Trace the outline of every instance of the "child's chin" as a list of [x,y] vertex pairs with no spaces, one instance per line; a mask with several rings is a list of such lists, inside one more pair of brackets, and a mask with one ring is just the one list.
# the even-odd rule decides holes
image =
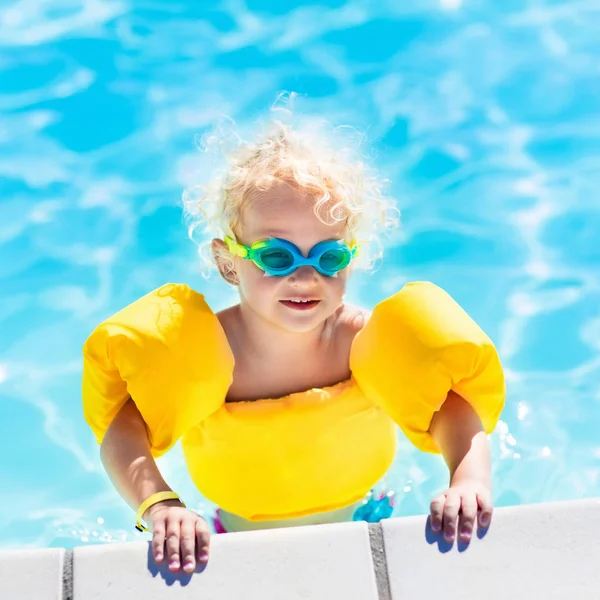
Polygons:
[[305,318],[298,318],[290,317],[278,320],[281,326],[288,331],[295,333],[306,333],[312,331],[322,324],[323,319],[315,315],[307,316],[309,315],[299,315]]

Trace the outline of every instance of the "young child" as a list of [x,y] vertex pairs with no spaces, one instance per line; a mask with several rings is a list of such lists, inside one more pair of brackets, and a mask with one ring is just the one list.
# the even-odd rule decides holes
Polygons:
[[243,143],[229,154],[227,172],[204,189],[200,198],[187,198],[196,216],[220,230],[212,241],[212,254],[222,277],[239,291],[239,303],[214,315],[201,296],[184,285],[167,284],[102,322],[84,346],[83,402],[86,419],[97,436],[104,466],[118,491],[137,512],[137,528],[152,530],[152,551],[157,563],[167,558],[169,569],[190,572],[208,560],[210,528],[203,518],[187,508],[162,477],[154,461],[180,438],[190,475],[203,495],[221,507],[215,524],[218,532],[344,521],[359,518],[368,493],[390,467],[396,452],[396,424],[422,451],[442,452],[450,471],[450,487],[431,502],[431,527],[453,541],[457,529],[462,540],[469,541],[476,522],[486,528],[492,515],[490,458],[486,434],[492,432],[504,403],[504,379],[493,344],[446,293],[429,283],[411,283],[376,307],[373,314],[342,302],[348,278],[360,260],[368,264],[377,232],[390,224],[393,206],[381,191],[381,182],[366,171],[363,164],[302,129],[276,121],[255,143]]

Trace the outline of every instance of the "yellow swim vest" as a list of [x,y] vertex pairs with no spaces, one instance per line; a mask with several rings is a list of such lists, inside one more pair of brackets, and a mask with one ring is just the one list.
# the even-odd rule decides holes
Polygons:
[[505,396],[503,370],[492,342],[447,293],[430,283],[412,283],[377,306],[364,328],[355,338],[350,354],[351,379],[330,387],[292,394],[282,398],[230,403],[224,402],[233,377],[233,356],[223,329],[201,295],[184,285],[168,284],[141,298],[100,324],[84,344],[83,401],[85,417],[100,444],[111,422],[129,397],[133,398],[147,425],[153,456],[160,456],[180,439],[190,475],[202,494],[225,510],[253,521],[292,518],[342,508],[362,498],[390,467],[396,452],[396,422],[416,447],[429,452],[439,451],[427,429],[451,389],[468,401],[478,413],[488,434],[493,430],[501,412]]

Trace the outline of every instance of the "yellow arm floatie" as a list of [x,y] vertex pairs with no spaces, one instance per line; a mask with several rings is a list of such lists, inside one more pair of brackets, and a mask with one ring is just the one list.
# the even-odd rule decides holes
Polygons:
[[147,426],[153,455],[158,456],[165,452],[192,427],[222,406],[233,375],[233,357],[224,332],[217,318],[206,304],[202,295],[191,290],[188,286],[168,284],[141,298],[117,313],[98,326],[86,342],[83,349],[84,358],[82,392],[84,415],[100,444],[113,419],[128,399],[132,397]]
[[377,403],[390,415],[416,447],[427,452],[440,452],[428,431],[434,414],[440,409],[451,389],[467,401],[478,414],[487,433],[491,433],[495,427],[504,404],[505,390],[503,371],[494,345],[481,329],[447,293],[432,283],[417,282],[408,284],[399,292],[378,305],[364,328],[355,338],[350,357],[350,366],[354,377],[365,395]]

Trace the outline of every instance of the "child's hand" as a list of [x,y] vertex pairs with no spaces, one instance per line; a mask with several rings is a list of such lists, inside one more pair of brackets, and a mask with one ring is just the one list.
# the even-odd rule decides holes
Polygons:
[[196,562],[207,563],[209,550],[210,530],[207,522],[194,512],[182,506],[176,501],[167,501],[153,505],[145,512],[144,519],[153,533],[152,548],[154,558],[157,563],[161,563],[166,550],[169,571],[179,571],[181,564],[185,573],[191,573],[195,570]]
[[450,488],[431,502],[431,527],[434,532],[438,532],[443,529],[444,538],[450,543],[454,540],[456,532],[456,522],[458,517],[459,538],[467,543],[471,538],[477,516],[480,529],[489,526],[493,510],[490,486],[478,481],[473,480],[450,484]]

